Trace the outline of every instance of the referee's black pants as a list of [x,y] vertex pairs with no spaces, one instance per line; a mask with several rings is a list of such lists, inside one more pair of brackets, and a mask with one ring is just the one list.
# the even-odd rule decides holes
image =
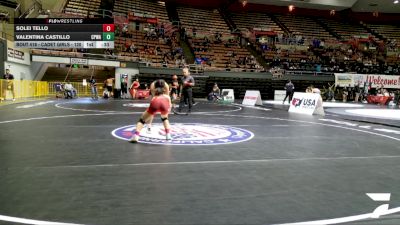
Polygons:
[[293,92],[288,92],[287,90],[286,95],[283,101],[284,102],[286,101],[287,97],[289,97],[289,101],[288,99],[289,103],[289,105],[292,100],[293,96]]
[[182,95],[180,100],[179,109],[180,112],[183,107],[184,107],[185,103],[186,101],[188,105],[188,111],[191,112],[192,105],[193,103],[193,99],[192,88],[187,88],[182,90]]

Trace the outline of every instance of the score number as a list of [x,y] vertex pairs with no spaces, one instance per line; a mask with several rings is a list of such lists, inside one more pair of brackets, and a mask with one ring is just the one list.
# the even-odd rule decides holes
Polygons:
[[103,32],[114,32],[115,30],[114,24],[103,24]]
[[103,24],[103,30],[102,37],[102,41],[114,41],[114,31],[115,29],[114,24]]

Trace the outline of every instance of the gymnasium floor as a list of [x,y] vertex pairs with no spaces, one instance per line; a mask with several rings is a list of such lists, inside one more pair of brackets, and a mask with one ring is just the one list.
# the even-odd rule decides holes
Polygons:
[[150,134],[143,130],[143,143],[133,144],[125,140],[130,137],[134,124],[146,107],[146,102],[138,101],[77,99],[73,100],[50,100],[0,106],[0,224],[72,224],[115,225],[226,225],[253,224],[257,225],[278,224],[400,224],[400,128],[377,123],[369,123],[342,118],[340,114],[328,113],[325,117],[288,114],[286,106],[271,106],[247,108],[238,105],[219,105],[198,101],[191,115],[171,115],[173,141],[166,143],[163,137],[159,116],[155,120]]

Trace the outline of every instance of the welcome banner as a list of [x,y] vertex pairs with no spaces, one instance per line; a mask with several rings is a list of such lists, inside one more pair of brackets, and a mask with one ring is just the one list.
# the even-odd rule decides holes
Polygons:
[[362,87],[366,81],[367,84],[371,83],[372,88],[380,87],[383,85],[384,88],[387,88],[400,89],[400,76],[389,75],[369,74],[361,74],[339,73],[335,73],[335,82],[336,86],[341,87],[353,87],[358,84]]

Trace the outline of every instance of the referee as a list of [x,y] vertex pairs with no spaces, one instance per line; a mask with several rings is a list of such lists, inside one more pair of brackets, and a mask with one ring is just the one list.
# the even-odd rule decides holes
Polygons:
[[181,82],[181,90],[179,96],[180,96],[180,100],[178,112],[182,112],[181,111],[185,104],[186,101],[188,105],[188,107],[187,114],[191,113],[191,111],[193,103],[193,95],[192,88],[195,84],[194,78],[190,75],[189,70],[188,68],[183,68],[183,75]]
[[288,80],[284,88],[286,91],[286,95],[284,99],[282,104],[284,104],[284,103],[289,96],[288,102],[289,100],[289,105],[292,100],[294,91],[294,88],[295,90],[293,83],[292,84],[291,80]]

